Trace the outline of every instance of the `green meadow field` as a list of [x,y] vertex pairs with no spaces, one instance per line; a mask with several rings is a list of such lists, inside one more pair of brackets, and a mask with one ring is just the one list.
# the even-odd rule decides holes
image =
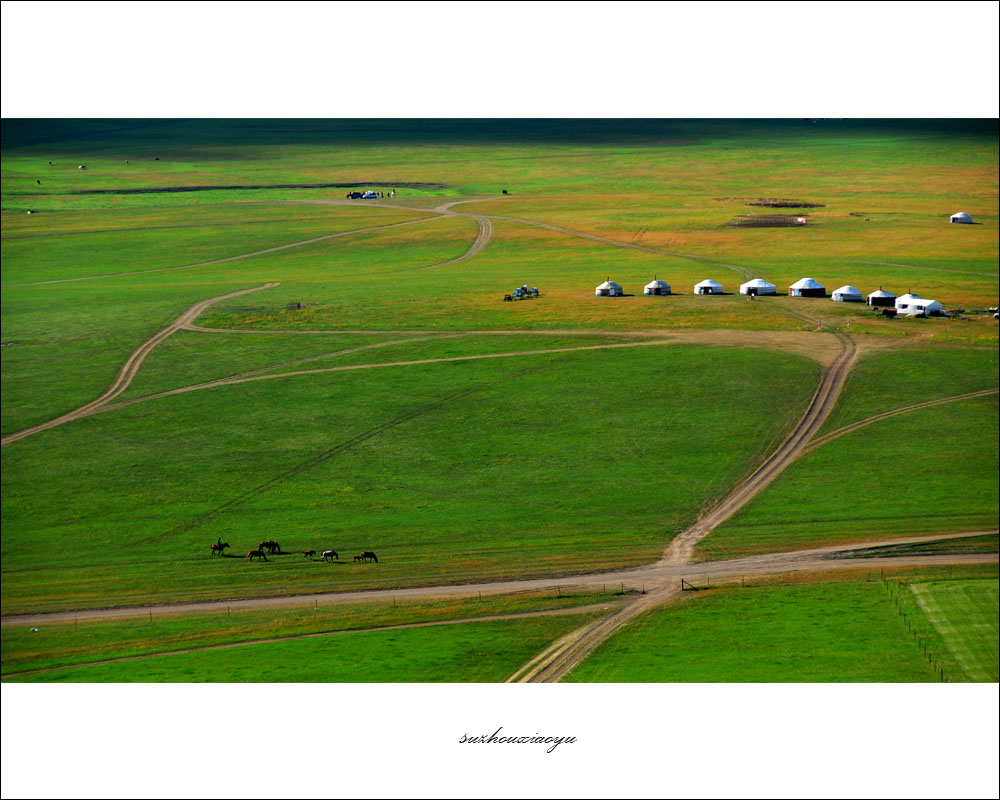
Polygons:
[[[942,682],[941,669],[947,681],[997,681],[998,640],[996,615],[989,612],[996,604],[997,572],[995,567],[988,571],[967,569],[965,579],[937,567],[917,583],[903,575],[888,584],[870,573],[836,579],[818,574],[810,580],[721,588],[689,593],[682,602],[650,612],[609,640],[570,676],[569,681],[588,682]],[[906,597],[907,619],[901,615],[895,592],[913,593],[927,611]]]
[[[697,544],[695,559],[713,560],[930,534],[997,529],[997,323],[989,312],[1000,296],[997,124],[986,120],[13,120],[2,130],[2,543],[3,673],[196,647],[198,623],[165,622],[141,639],[107,621],[91,642],[62,626],[33,633],[16,616],[177,603],[409,588],[570,577],[648,566],[661,559],[673,539],[726,497],[797,429],[837,352],[858,348],[838,399],[805,451],[752,500]],[[279,643],[79,668],[69,680],[203,680],[221,668],[235,680],[500,680],[589,616],[482,622],[388,633],[331,621],[305,623],[270,608],[250,626],[235,620],[205,622],[210,644],[352,628],[368,650],[412,648],[414,660],[393,667],[367,656],[344,668],[335,643]],[[801,680],[925,680],[924,659],[870,663],[862,651],[890,638],[869,586],[826,580],[796,585],[811,610],[804,615],[775,588],[760,588],[757,609],[787,620],[786,632],[813,625],[814,609],[873,604],[851,659],[820,648]],[[787,296],[787,286],[806,275],[826,286],[918,293],[950,309],[946,319],[886,319],[864,305]],[[997,608],[994,592],[971,591],[964,600],[931,585],[920,597],[947,617],[935,630],[972,660],[981,609]],[[629,653],[682,618],[702,631],[703,608],[745,601],[728,591],[654,611],[630,628]],[[744,680],[721,668],[714,677],[670,664],[630,679],[601,648],[571,675],[580,680]],[[426,618],[401,609],[355,616],[371,627],[481,615],[472,601],[453,600]],[[805,214],[808,224],[778,229],[730,226],[740,214]],[[507,654],[492,671],[435,672],[479,649]],[[760,644],[754,680],[784,680],[769,644]],[[780,295],[750,300],[737,290],[751,276],[775,282]],[[609,277],[625,287],[625,298],[595,298],[594,287]],[[245,556],[270,538],[284,550],[259,563]],[[695,296],[693,285],[707,277],[724,284],[721,296]],[[294,653],[306,667],[282,674],[265,667]],[[672,285],[670,297],[641,296],[654,275]],[[503,302],[522,284],[540,288],[536,300]],[[347,200],[356,188],[382,191],[380,199]],[[340,554],[333,564],[302,556],[330,549]],[[975,225],[948,224],[957,210],[972,214]],[[361,550],[376,551],[379,563],[354,563]],[[968,680],[997,680],[980,668]]]

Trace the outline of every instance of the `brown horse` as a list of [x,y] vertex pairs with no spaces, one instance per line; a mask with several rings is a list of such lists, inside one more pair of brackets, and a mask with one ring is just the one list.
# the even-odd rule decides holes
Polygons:
[[366,562],[369,561],[373,561],[374,563],[378,563],[378,559],[375,553],[371,551],[363,551],[361,554],[362,560]]
[[260,542],[259,549],[266,549],[270,554],[281,553],[281,549],[279,543],[274,540],[269,540]]
[[316,550],[306,550],[308,551],[303,551],[304,558],[314,558],[316,554]]
[[355,563],[362,563],[364,560],[363,556],[359,555],[357,555],[353,557],[354,564]]
[[258,560],[262,560],[267,561],[267,559],[263,549],[256,549],[248,552],[246,558],[252,560],[256,557]]
[[211,545],[211,551],[212,555],[224,555],[224,550],[229,547],[230,547],[230,543],[215,543]]

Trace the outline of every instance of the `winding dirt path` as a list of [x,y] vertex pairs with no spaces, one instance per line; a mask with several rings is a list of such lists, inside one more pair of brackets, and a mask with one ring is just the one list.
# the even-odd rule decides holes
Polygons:
[[695,545],[715,528],[734,514],[770,483],[790,464],[802,454],[808,441],[822,425],[832,410],[857,355],[857,347],[853,340],[842,337],[842,352],[827,369],[804,416],[774,453],[767,458],[753,473],[710,511],[674,539],[664,555],[663,562],[685,563],[691,560]]
[[942,404],[997,394],[1000,389],[992,388],[933,400],[898,408],[853,422],[826,434],[812,439],[803,452],[809,452],[835,439],[878,421],[898,415]]
[[0,447],[37,433],[95,413],[124,391],[131,383],[146,357],[163,341],[177,331],[183,329],[213,304],[228,299],[276,287],[278,283],[269,283],[258,287],[228,293],[224,295],[201,301],[192,306],[175,321],[154,335],[135,350],[127,359],[109,388],[96,399],[59,417],[5,436],[0,441]]

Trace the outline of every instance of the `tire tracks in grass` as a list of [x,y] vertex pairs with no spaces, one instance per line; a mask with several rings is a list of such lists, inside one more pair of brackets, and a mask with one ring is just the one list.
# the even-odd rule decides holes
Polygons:
[[275,486],[324,463],[338,455],[353,449],[359,445],[385,432],[461,399],[480,390],[480,385],[451,394],[372,427],[287,469],[258,485],[200,515],[195,519],[179,525],[169,530],[165,535],[169,536],[199,527],[235,507],[264,493]]
[[995,278],[1000,276],[1000,273],[979,272],[971,270],[966,270],[930,267],[899,263],[869,260],[853,259],[844,259],[849,263],[856,263],[889,266],[902,267],[912,269],[950,273],[973,275],[986,278]]
[[937,405],[997,394],[1000,389],[992,388],[933,400],[898,408],[862,419],[843,426],[822,436],[812,439],[804,451],[808,453],[837,438],[884,419]]
[[8,284],[4,284],[5,288],[36,286],[66,283],[117,277],[123,277],[195,268],[236,261],[307,245],[341,237],[396,227],[421,223],[442,218],[440,216],[428,216],[423,218],[334,233],[229,257],[184,265],[132,271],[128,271],[43,281]]

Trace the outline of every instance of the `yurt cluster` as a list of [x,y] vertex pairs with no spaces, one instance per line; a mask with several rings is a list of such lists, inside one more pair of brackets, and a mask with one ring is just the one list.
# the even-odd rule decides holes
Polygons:
[[[881,288],[865,296],[860,290],[850,285],[845,285],[833,291],[829,298],[835,302],[865,302],[872,307],[893,307],[898,315],[920,317],[947,316],[940,302],[923,298],[916,294],[907,293],[899,297]],[[805,277],[790,285],[787,294],[792,297],[827,297],[827,289],[812,277]],[[753,297],[779,294],[776,285],[760,278],[754,278],[740,285],[739,294]],[[595,297],[625,297],[623,286],[609,279],[596,287]],[[725,293],[723,285],[713,280],[708,279],[695,284],[693,291],[695,295],[721,295]],[[642,289],[645,296],[671,295],[671,286],[663,280],[655,278]]]

